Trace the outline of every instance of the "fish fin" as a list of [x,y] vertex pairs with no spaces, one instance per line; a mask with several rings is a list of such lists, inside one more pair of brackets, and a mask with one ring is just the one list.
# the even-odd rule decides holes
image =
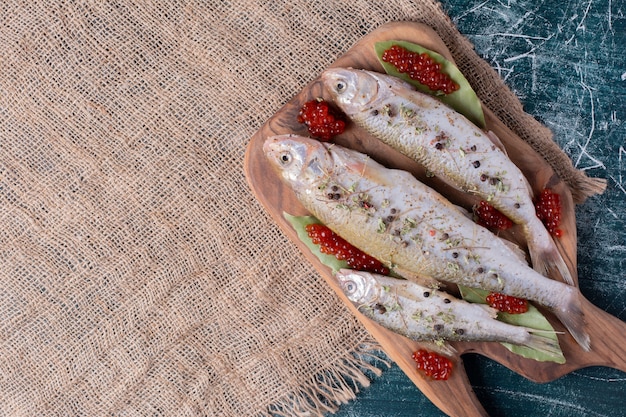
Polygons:
[[547,247],[539,244],[537,239],[532,239],[528,241],[528,247],[532,265],[534,270],[545,276],[550,276],[554,271],[569,285],[574,285],[574,280],[570,271],[561,254],[558,250],[551,237],[548,234],[545,239],[548,243]]
[[528,329],[530,336],[529,340],[523,345],[531,349],[544,353],[552,358],[556,361],[559,362],[563,360],[563,354],[559,344],[558,339],[551,337],[546,336],[544,331],[542,331],[543,334],[534,333],[533,329]]
[[526,253],[516,244],[515,243],[505,239],[501,238],[499,238],[505,246],[507,246],[516,256],[516,257],[525,263],[528,263],[526,257]]
[[418,291],[423,292],[423,287],[415,285],[416,283],[406,280],[406,282],[393,286],[392,293],[395,296],[405,298],[412,300],[420,300],[416,296]]
[[564,299],[563,307],[553,309],[553,311],[557,317],[566,328],[579,345],[586,351],[590,351],[590,338],[585,329],[586,324],[584,315],[582,310],[580,294],[578,290],[574,287],[564,287],[570,291],[563,295]]
[[414,181],[415,177],[407,171],[393,169],[389,170],[381,170],[382,165],[367,156],[363,158],[346,158],[341,162],[348,172],[352,172],[362,177],[366,177],[372,181],[384,187],[391,187],[395,185],[400,184],[406,181]]
[[403,278],[409,281],[415,282],[419,285],[429,288],[434,289],[438,289],[440,285],[439,281],[431,277],[425,275],[421,275],[406,269],[396,266],[393,270],[394,273]]
[[484,310],[489,314],[491,318],[496,319],[498,314],[498,310],[486,304],[481,304],[475,303],[471,305],[474,305],[480,307]]
[[493,131],[490,130],[486,132],[486,135],[493,144],[501,150],[504,154],[508,156],[507,150],[499,138]]

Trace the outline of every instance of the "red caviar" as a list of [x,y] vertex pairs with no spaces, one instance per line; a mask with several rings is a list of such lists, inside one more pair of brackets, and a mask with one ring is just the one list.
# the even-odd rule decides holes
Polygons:
[[335,233],[325,225],[313,223],[305,226],[308,235],[314,244],[319,245],[322,253],[333,255],[340,260],[344,260],[354,269],[387,275],[391,271],[379,261],[355,247]]
[[332,109],[326,101],[315,99],[307,102],[301,108],[297,117],[297,122],[306,124],[310,134],[322,141],[329,141],[335,136],[344,132],[345,128],[345,121],[341,119],[338,113]]
[[479,204],[474,207],[473,211],[477,218],[479,224],[486,227],[499,229],[500,230],[505,230],[513,226],[513,222],[505,215],[498,210],[492,205],[486,201],[479,201]]
[[382,53],[382,60],[393,65],[400,73],[405,73],[412,79],[426,86],[433,91],[440,91],[446,94],[450,94],[459,89],[459,85],[451,79],[449,75],[441,71],[441,65],[426,53],[416,53],[398,45],[393,45]]
[[560,195],[549,189],[544,189],[541,193],[538,200],[535,203],[537,217],[543,222],[549,232],[556,237],[561,237],[563,233],[559,227],[561,220],[561,208]]
[[486,298],[487,303],[492,307],[499,311],[508,313],[513,314],[520,314],[524,313],[528,311],[528,301],[524,299],[511,296],[499,293],[490,293]]
[[438,354],[434,352],[430,352],[424,349],[420,349],[412,354],[413,359],[417,365],[417,369],[422,371],[426,376],[436,380],[446,380],[450,377],[453,367],[452,361],[446,357]]

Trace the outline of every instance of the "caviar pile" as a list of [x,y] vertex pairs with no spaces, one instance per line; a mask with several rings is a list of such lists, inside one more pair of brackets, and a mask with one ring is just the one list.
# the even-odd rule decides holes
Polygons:
[[559,227],[561,219],[561,209],[560,196],[549,189],[544,189],[541,193],[539,198],[535,205],[537,217],[543,222],[549,232],[556,237],[561,237],[563,233]]
[[397,45],[393,45],[382,53],[382,60],[394,66],[400,73],[405,73],[413,80],[417,81],[421,84],[426,86],[433,91],[440,91],[446,94],[450,94],[459,89],[459,85],[451,79],[448,75],[441,71],[441,65],[426,53],[416,53]]
[[322,141],[329,141],[335,136],[344,132],[345,128],[345,121],[341,119],[337,112],[332,109],[326,101],[316,99],[307,102],[303,105],[298,114],[297,121],[306,125],[310,134]]
[[387,275],[391,271],[379,261],[350,244],[327,227],[321,224],[312,223],[305,226],[306,231],[313,243],[320,246],[320,252],[327,254],[334,255],[337,259],[346,261],[351,268],[358,270],[372,272]]
[[490,293],[486,298],[487,303],[492,307],[499,311],[508,313],[513,314],[520,314],[524,313],[528,311],[528,302],[527,300],[511,296],[499,293]]
[[447,358],[434,352],[429,352],[423,349],[420,349],[412,354],[413,359],[417,365],[417,369],[422,371],[426,376],[436,380],[447,380],[451,374],[453,366],[452,362]]
[[492,205],[486,201],[480,201],[478,205],[475,206],[473,211],[477,218],[479,224],[483,226],[500,230],[505,230],[513,226],[513,222],[509,218],[498,210]]

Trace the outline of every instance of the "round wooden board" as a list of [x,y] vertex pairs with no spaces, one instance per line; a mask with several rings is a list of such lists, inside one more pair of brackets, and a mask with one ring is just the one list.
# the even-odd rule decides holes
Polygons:
[[[512,353],[498,343],[453,343],[459,354],[454,360],[456,368],[448,381],[430,381],[417,372],[410,356],[421,344],[382,328],[358,312],[346,298],[338,286],[330,269],[322,264],[299,239],[282,214],[301,215],[309,214],[300,204],[293,193],[271,169],[262,150],[262,144],[268,136],[291,133],[307,136],[306,128],[297,122],[297,114],[303,103],[316,97],[330,100],[319,79],[315,79],[264,124],[251,139],[247,149],[244,166],[246,177],[254,194],[281,228],[299,248],[351,311],[355,314],[388,354],[429,399],[445,413],[452,416],[486,416],[485,411],[475,396],[462,364],[461,354],[471,352],[487,356],[531,380],[538,382],[548,382],[576,369],[593,365],[609,366],[626,371],[626,353],[623,347],[626,341],[626,324],[584,300],[583,306],[592,347],[590,352],[584,352],[556,319],[546,312],[547,316],[557,331],[562,332],[559,339],[567,363],[562,365],[525,359]],[[550,166],[528,145],[503,124],[489,109],[483,106],[487,127],[499,137],[513,162],[523,171],[536,193],[549,186],[561,196],[563,236],[557,240],[557,245],[576,280],[576,226],[574,208],[570,190],[554,173]],[[454,61],[449,51],[436,32],[424,25],[412,22],[395,22],[383,26],[364,37],[330,66],[360,68],[383,72],[374,52],[374,43],[384,40],[404,40],[419,44],[444,56],[450,61]],[[379,162],[389,167],[406,170],[447,197],[456,204],[469,209],[477,202],[476,198],[453,189],[436,178],[428,178],[423,167],[391,149],[354,125],[349,124],[345,133],[336,138],[336,143],[366,153]],[[515,227],[500,235],[526,248],[523,236],[519,228]]]

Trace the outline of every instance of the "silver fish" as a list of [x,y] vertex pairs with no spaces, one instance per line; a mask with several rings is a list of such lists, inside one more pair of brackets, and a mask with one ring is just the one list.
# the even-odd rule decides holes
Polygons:
[[387,329],[416,341],[483,341],[508,343],[524,346],[555,356],[560,356],[558,342],[545,336],[545,332],[537,332],[529,328],[507,324],[496,319],[497,311],[485,305],[468,303],[439,290],[422,286],[413,282],[372,273],[343,269],[335,274],[342,290],[349,300],[365,315]]
[[494,206],[514,222],[523,226],[533,267],[542,274],[548,275],[551,270],[556,270],[568,284],[573,284],[573,278],[551,236],[537,216],[532,199],[533,193],[524,175],[494,141],[501,145],[493,134],[487,134],[462,115],[433,97],[415,90],[410,84],[396,77],[369,71],[339,68],[327,70],[321,75],[326,88],[333,97],[335,102],[349,118],[388,145],[425,166],[432,173],[450,185],[467,192],[474,193]]
[[267,138],[263,146],[264,153],[283,179],[293,190],[303,206],[329,228],[356,247],[397,270],[402,270],[470,287],[483,289],[532,300],[552,310],[583,348],[589,349],[589,337],[584,329],[584,318],[580,306],[580,294],[577,288],[545,277],[532,269],[501,239],[469,219],[455,206],[434,190],[417,180],[408,172],[386,168],[365,155],[350,149],[295,135],[282,135]]

